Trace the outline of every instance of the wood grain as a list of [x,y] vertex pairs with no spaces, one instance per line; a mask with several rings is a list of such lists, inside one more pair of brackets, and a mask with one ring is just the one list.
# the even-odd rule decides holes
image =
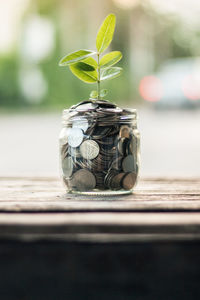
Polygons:
[[169,179],[163,178],[141,179],[135,191],[132,195],[122,196],[112,196],[106,197],[71,195],[66,193],[58,178],[32,177],[10,177],[8,178],[0,178],[0,211],[5,212],[55,212],[113,212],[158,211],[200,211],[200,178],[188,179],[173,178]]
[[32,177],[10,177],[8,178],[0,178],[1,189],[0,198],[0,238],[13,238],[29,240],[36,239],[51,239],[103,241],[110,241],[151,240],[200,239],[200,179],[196,178],[187,179],[173,178],[169,179],[165,178],[148,178],[140,180],[138,186],[133,194],[125,196],[99,197],[74,195],[66,194],[58,178]]

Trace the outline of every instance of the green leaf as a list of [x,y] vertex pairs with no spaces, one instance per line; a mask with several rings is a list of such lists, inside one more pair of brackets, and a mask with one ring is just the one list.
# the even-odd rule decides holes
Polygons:
[[103,56],[100,61],[100,66],[103,68],[109,67],[117,63],[122,57],[122,53],[119,51],[113,51]]
[[95,59],[91,57],[84,59],[82,62],[86,63],[94,67],[94,69],[97,69],[98,64],[97,63]]
[[94,99],[96,99],[98,96],[98,94],[96,90],[94,90],[90,93],[90,97]]
[[102,97],[102,98],[106,96],[108,92],[108,90],[106,89],[102,89],[100,92],[100,97]]
[[80,62],[76,63],[76,68],[83,71],[94,71],[95,69],[93,66],[84,62]]
[[93,83],[97,82],[98,75],[97,72],[94,67],[90,65],[83,62],[79,62],[70,66],[70,70],[71,70],[73,74],[81,80],[87,83]]
[[60,66],[65,66],[73,64],[86,58],[95,54],[96,54],[96,52],[88,50],[79,50],[77,51],[76,51],[67,55],[60,60],[59,65]]
[[112,40],[115,28],[116,18],[114,14],[109,14],[105,19],[102,24],[98,32],[96,40],[96,47],[99,53],[102,53],[110,44]]
[[121,74],[122,70],[122,68],[118,67],[110,67],[112,68],[107,68],[102,70],[100,78],[101,81],[106,80],[112,79],[119,76]]

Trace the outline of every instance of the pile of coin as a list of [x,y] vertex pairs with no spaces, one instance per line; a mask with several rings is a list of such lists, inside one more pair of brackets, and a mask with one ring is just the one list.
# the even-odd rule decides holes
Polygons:
[[63,128],[60,135],[60,148],[63,179],[70,192],[71,191],[111,190],[131,190],[134,186],[136,182],[138,173],[138,168],[139,134],[136,125],[136,112],[133,110],[121,109],[114,104],[103,100],[88,100],[73,106],[68,110],[63,112]]

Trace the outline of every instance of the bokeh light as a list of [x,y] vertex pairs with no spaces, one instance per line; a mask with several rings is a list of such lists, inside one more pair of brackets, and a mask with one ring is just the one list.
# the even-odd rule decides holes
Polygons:
[[162,84],[159,78],[158,78],[154,76],[145,76],[140,82],[139,86],[139,90],[140,94],[144,100],[152,102],[156,102],[160,100],[162,96],[163,92],[162,88]]
[[192,74],[185,77],[182,84],[182,89],[185,96],[187,98],[190,100],[194,100],[192,101],[199,100],[200,98],[200,76],[196,76]]

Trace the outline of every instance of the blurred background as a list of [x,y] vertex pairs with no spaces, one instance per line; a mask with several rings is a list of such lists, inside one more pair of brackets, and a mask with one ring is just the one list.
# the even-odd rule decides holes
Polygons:
[[124,71],[122,76],[102,86],[109,89],[108,99],[117,103],[121,106],[138,108],[139,118],[139,127],[141,134],[141,176],[174,176],[191,177],[200,175],[200,12],[200,0],[103,0],[99,1],[89,0],[0,0],[0,175],[59,175],[58,160],[58,136],[61,125],[61,110],[87,98],[94,86],[85,84],[73,76],[67,68],[58,68],[58,62],[63,55],[79,49],[94,49],[96,34],[101,23],[107,14],[114,12],[117,17],[117,24],[113,42],[110,49],[123,51],[123,59],[119,65],[123,67]]

